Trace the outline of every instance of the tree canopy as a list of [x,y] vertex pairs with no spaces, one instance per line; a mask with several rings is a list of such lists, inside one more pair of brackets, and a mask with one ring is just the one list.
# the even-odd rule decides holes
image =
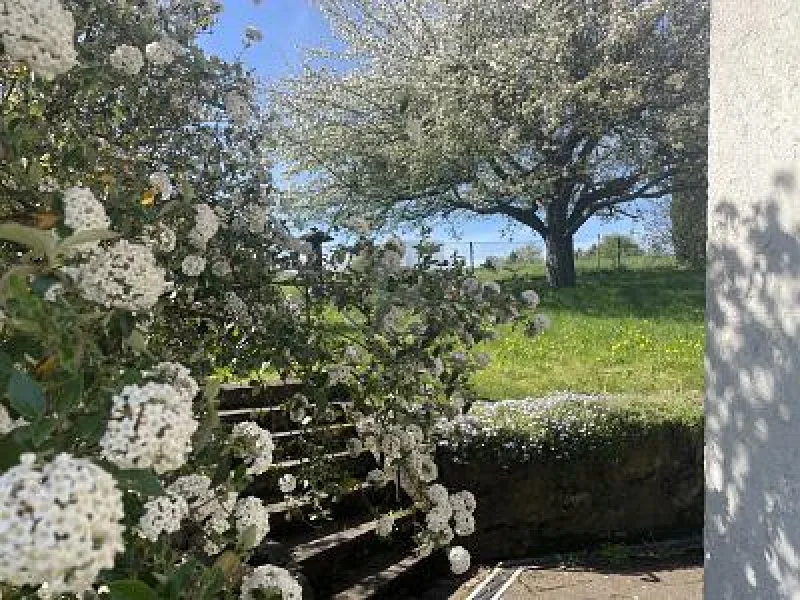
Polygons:
[[279,159],[289,166],[296,203],[312,213],[346,221],[357,216],[379,224],[466,211],[483,215],[504,215],[535,229],[546,241],[550,283],[570,286],[574,281],[572,236],[593,215],[620,215],[626,202],[666,195],[674,186],[674,174],[692,170],[702,152],[707,118],[708,2],[692,0],[323,0],[321,4],[345,50],[312,52],[301,75],[280,81],[273,93]]

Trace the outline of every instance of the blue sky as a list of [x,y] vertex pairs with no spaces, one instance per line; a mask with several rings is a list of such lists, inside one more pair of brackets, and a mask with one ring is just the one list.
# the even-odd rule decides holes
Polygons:
[[[224,0],[225,9],[214,32],[205,39],[203,45],[209,52],[231,60],[241,51],[243,31],[248,24],[258,27],[264,34],[263,42],[245,51],[242,60],[268,82],[297,71],[303,47],[324,45],[329,46],[335,42],[324,19],[311,0],[263,0],[257,5],[251,0]],[[458,229],[462,243],[458,243],[449,227],[434,223],[434,238],[449,242],[448,247],[465,253],[468,241],[474,242],[476,260],[483,260],[486,256],[507,254],[516,246],[532,243],[541,246],[541,239],[526,227],[517,225],[504,218],[476,218],[461,223]],[[586,247],[597,241],[598,236],[611,233],[641,234],[643,226],[628,219],[614,221],[591,219],[576,235],[576,248]]]

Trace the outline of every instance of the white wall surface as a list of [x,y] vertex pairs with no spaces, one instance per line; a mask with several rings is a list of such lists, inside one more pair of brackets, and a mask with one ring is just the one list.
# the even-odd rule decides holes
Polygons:
[[707,271],[705,597],[709,599],[747,599],[800,598],[800,0],[713,0],[711,40],[711,105],[709,143],[709,266]]

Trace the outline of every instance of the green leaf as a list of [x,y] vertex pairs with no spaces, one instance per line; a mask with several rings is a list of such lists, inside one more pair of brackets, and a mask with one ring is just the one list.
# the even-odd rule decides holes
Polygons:
[[8,382],[7,391],[10,401],[11,406],[22,416],[32,420],[39,418],[43,414],[45,407],[45,399],[41,386],[25,373],[14,370]]
[[120,485],[118,486],[124,489],[138,492],[146,496],[154,496],[163,494],[163,488],[159,479],[152,471],[140,469],[121,469],[114,472],[115,477]]
[[12,434],[0,436],[0,471],[5,471],[19,463],[19,456],[27,450],[16,442]]
[[59,412],[68,412],[73,408],[78,405],[82,397],[84,389],[83,373],[72,373],[63,380],[54,395],[55,405],[55,410]]
[[51,435],[56,428],[56,422],[50,419],[44,419],[39,422],[29,425],[29,436],[34,448],[40,448],[51,436]]
[[99,438],[104,432],[108,419],[108,414],[105,412],[94,412],[74,417],[73,421],[77,430],[83,436],[89,438]]
[[35,253],[40,256],[50,259],[54,256],[54,252],[56,247],[56,240],[49,230],[41,230],[37,228],[23,225],[16,223],[0,223],[0,238],[9,241],[28,247]]
[[223,589],[225,582],[224,572],[217,565],[204,572],[199,581],[200,588],[198,597],[202,600],[214,600],[219,598],[219,592]]
[[119,234],[108,230],[98,229],[80,231],[66,238],[57,245],[55,250],[57,255],[62,255],[66,254],[75,247],[83,244],[101,241],[105,241],[120,238]]
[[31,284],[31,290],[35,293],[41,296],[45,296],[44,295],[50,287],[59,282],[58,278],[50,277],[36,277]]
[[139,580],[119,580],[108,584],[111,600],[159,600],[157,595],[151,587]]
[[0,352],[0,389],[5,389],[13,372],[13,362],[10,356],[4,352]]
[[199,564],[196,560],[190,558],[169,574],[168,580],[163,585],[160,591],[162,595],[171,600],[176,600],[181,598],[182,592],[188,588],[198,568]]
[[254,548],[257,544],[258,540],[258,528],[254,525],[252,525],[247,527],[241,535],[239,544],[241,549],[246,550],[250,550]]

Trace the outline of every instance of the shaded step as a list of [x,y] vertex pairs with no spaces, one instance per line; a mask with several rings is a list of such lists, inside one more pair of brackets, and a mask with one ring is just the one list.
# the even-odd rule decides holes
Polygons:
[[355,432],[355,425],[348,423],[333,423],[329,424],[309,427],[304,429],[289,430],[273,433],[272,436],[273,440],[279,440],[296,436],[311,435],[323,432],[335,432],[341,434],[345,432]]
[[[406,514],[397,514],[393,530],[389,537],[379,537],[375,531],[377,519],[354,519],[346,529],[335,530],[326,535],[320,535],[306,542],[294,546],[289,550],[294,562],[301,565],[302,571],[311,582],[314,589],[318,591],[318,598],[328,598],[352,586],[367,576],[383,570],[409,554],[413,548],[413,535],[415,524],[410,511]],[[330,528],[341,527],[340,522],[330,524]]]
[[[367,535],[373,535],[378,522],[378,519],[372,519],[322,537],[318,537],[306,543],[295,545],[291,550],[294,560],[300,564],[320,554],[353,542]],[[414,512],[409,509],[395,513],[395,526],[399,525],[403,519],[407,519]]]
[[385,597],[391,593],[392,588],[397,587],[402,580],[415,576],[421,565],[430,558],[410,554],[379,571],[365,576],[356,583],[332,596],[332,600],[362,600],[370,598]]
[[[309,494],[291,499],[265,505],[268,511],[272,514],[277,514],[285,512],[290,509],[301,508],[312,504],[317,500],[326,500],[331,498],[335,495],[323,491],[313,495]],[[349,494],[364,493],[374,487],[369,484],[361,482],[357,484],[354,488],[341,490],[343,491],[339,494],[343,497]]]
[[220,409],[256,408],[274,406],[286,401],[297,393],[302,393],[306,386],[299,380],[292,380],[262,384],[257,386],[237,384],[222,384],[218,399]]
[[[364,454],[354,457],[348,452],[342,451],[329,453],[312,461],[310,457],[293,458],[286,460],[280,460],[272,465],[267,472],[256,477],[244,493],[257,496],[268,503],[278,502],[284,499],[278,487],[278,479],[285,473],[291,473],[300,481],[307,479],[318,481],[321,487],[325,487],[326,482],[331,485],[338,484],[345,480],[363,480],[370,469],[376,466],[374,457],[369,454]],[[297,493],[303,493],[302,488]]]
[[[308,495],[267,505],[270,515],[271,531],[282,540],[289,540],[294,546],[342,529],[342,522],[358,523],[364,520],[365,515],[382,514],[409,506],[411,500],[402,494],[399,499],[392,486],[377,488],[364,482],[353,480],[351,487],[332,485],[331,493],[318,493],[314,496]],[[323,525],[327,519],[328,526]]]
[[[226,410],[248,408],[258,408],[276,406],[288,400],[297,393],[303,394],[312,399],[317,396],[313,391],[323,389],[321,385],[317,386],[310,382],[304,382],[300,380],[285,380],[254,385],[234,384],[222,384],[218,398],[218,406],[220,410]],[[350,400],[350,393],[344,385],[337,385],[325,389],[325,397],[330,402],[345,402]]]
[[[228,422],[254,421],[258,423],[267,423],[266,428],[275,431],[291,428],[292,423],[289,419],[285,405],[279,404],[275,406],[252,407],[248,408],[220,409],[218,415],[221,421]],[[347,422],[347,410],[353,406],[353,402],[343,401],[334,401],[329,404],[333,408],[335,419],[331,423]],[[274,422],[278,425],[271,428],[269,423]],[[313,412],[313,403],[309,411]]]

